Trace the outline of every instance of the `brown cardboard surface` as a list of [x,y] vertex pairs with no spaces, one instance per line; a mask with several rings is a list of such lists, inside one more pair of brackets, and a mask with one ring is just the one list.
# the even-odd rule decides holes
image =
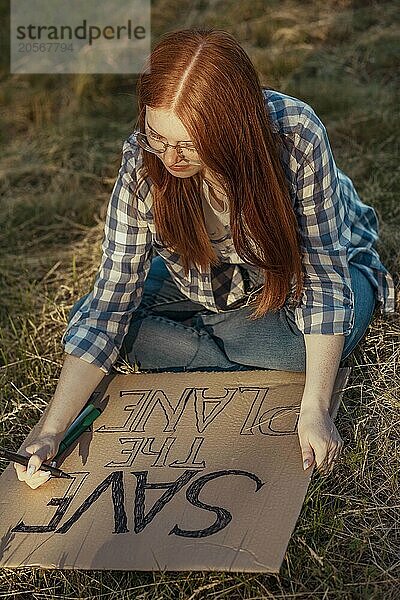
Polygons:
[[[311,474],[303,471],[296,426],[305,377],[304,372],[256,371],[205,372],[116,375],[106,376],[91,398],[104,409],[90,431],[84,433],[57,466],[74,476],[72,480],[53,478],[34,491],[18,480],[11,464],[1,476],[0,565],[11,567],[27,565],[64,568],[137,570],[224,570],[258,572],[278,572],[304,500]],[[330,413],[336,414],[351,368],[340,368],[336,381]],[[33,439],[39,424],[31,432],[28,439]]]

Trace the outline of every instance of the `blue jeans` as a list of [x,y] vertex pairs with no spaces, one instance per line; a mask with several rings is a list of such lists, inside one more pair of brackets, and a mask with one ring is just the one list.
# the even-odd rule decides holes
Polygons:
[[[285,310],[267,313],[261,318],[254,320],[246,318],[253,310],[246,306],[223,313],[214,313],[183,295],[172,280],[161,256],[155,256],[144,286],[141,302],[133,314],[128,332],[124,339],[120,354],[130,364],[137,364],[141,371],[195,371],[208,370],[225,371],[264,369],[296,371],[305,371],[306,357],[304,336],[293,321],[288,319]],[[364,336],[376,309],[375,290],[361,270],[350,263],[351,281],[355,299],[355,321],[351,334],[346,336],[341,361],[341,366]],[[85,295],[75,303],[69,315],[69,320],[86,297]]]

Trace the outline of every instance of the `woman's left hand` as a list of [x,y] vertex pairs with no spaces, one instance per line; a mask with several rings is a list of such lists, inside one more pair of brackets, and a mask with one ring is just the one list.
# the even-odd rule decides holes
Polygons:
[[308,407],[301,409],[298,424],[298,435],[302,453],[303,463],[304,470],[308,468],[315,462],[320,473],[326,475],[332,472],[334,464],[340,453],[343,446],[343,441],[328,411],[321,408]]

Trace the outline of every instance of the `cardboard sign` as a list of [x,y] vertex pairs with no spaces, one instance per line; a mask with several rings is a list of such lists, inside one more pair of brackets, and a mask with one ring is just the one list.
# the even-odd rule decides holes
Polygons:
[[[63,568],[135,570],[221,570],[264,572],[278,572],[305,496],[311,473],[303,471],[296,426],[305,379],[304,372],[256,371],[205,372],[116,375],[106,376],[91,398],[103,411],[90,430],[83,434],[58,465],[74,479],[52,478],[34,491],[18,479],[10,464],[0,478],[1,488],[0,565],[11,567],[28,565]],[[341,368],[337,376],[331,411],[335,414],[351,368]],[[27,438],[33,441],[39,423]]]

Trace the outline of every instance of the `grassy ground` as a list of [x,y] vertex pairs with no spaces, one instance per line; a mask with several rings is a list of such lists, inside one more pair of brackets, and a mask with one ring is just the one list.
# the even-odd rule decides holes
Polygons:
[[[0,15],[5,34],[2,38],[0,96],[2,107],[0,181],[2,198],[0,215],[1,357],[1,435],[9,447],[18,447],[53,395],[63,358],[60,340],[72,302],[88,291],[98,265],[105,209],[118,168],[122,143],[135,121],[134,76],[90,76],[10,75],[7,62],[7,3],[1,0]],[[339,429],[347,445],[333,476],[326,479],[314,476],[279,576],[209,573],[154,573],[82,571],[67,572],[25,568],[19,570],[3,569],[0,574],[0,597],[48,599],[58,598],[217,599],[295,598],[389,600],[399,598],[398,491],[398,456],[400,320],[398,314],[389,320],[376,317],[353,359],[353,371],[338,418]],[[326,124],[338,166],[352,178],[363,200],[377,209],[381,228],[379,252],[399,285],[400,211],[396,193],[399,186],[398,149],[399,130],[395,52],[399,31],[395,2],[332,0],[319,1],[257,0],[247,2],[211,0],[153,0],[152,39],[167,30],[201,24],[217,26],[232,32],[248,51],[264,83],[310,102]]]

